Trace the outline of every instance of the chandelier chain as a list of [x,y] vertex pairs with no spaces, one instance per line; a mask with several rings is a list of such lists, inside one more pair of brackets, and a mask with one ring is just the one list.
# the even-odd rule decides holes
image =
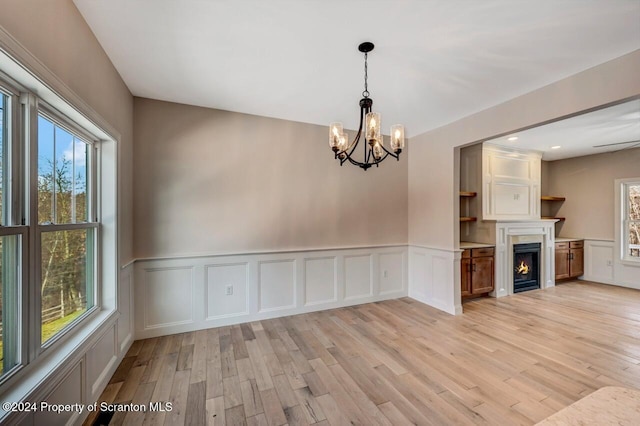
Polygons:
[[369,94],[368,87],[368,80],[367,82],[368,76],[368,69],[367,60],[368,54],[369,53],[365,52],[364,57],[365,57],[364,70],[364,86],[365,90],[362,93],[363,97],[368,98],[370,93]]

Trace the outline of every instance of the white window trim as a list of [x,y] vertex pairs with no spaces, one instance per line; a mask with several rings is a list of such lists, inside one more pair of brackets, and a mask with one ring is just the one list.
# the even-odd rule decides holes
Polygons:
[[640,177],[633,178],[615,179],[615,186],[615,257],[621,263],[627,266],[631,266],[640,267],[640,258],[634,258],[628,255],[627,239],[626,228],[627,206],[626,193],[626,186],[632,183],[640,183]]

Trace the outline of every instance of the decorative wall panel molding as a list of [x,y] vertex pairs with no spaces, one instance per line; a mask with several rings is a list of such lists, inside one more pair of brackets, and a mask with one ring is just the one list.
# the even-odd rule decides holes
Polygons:
[[141,280],[142,289],[141,300],[153,300],[151,304],[144,304],[142,311],[144,319],[145,328],[162,327],[193,322],[193,295],[194,279],[192,266],[183,266],[179,267],[167,266],[146,269]]
[[371,255],[350,255],[344,257],[344,264],[345,288],[344,299],[347,300],[371,297],[373,294],[373,286],[371,268],[372,270],[372,260]]
[[205,285],[207,306],[206,313],[206,319],[211,320],[221,318],[228,318],[236,316],[249,314],[248,296],[249,290],[249,271],[247,262],[215,265],[205,265]]
[[584,274],[581,278],[588,281],[610,284],[614,283],[614,241],[585,240],[584,251]]
[[459,283],[460,255],[460,250],[450,250],[412,245],[409,248],[409,258],[408,271],[410,272],[408,293],[409,297],[453,315],[462,314],[460,287],[453,284]]
[[338,302],[338,296],[337,263],[337,257],[332,256],[330,257],[306,258],[304,261],[304,306],[310,306]]
[[136,302],[135,338],[139,339],[308,312],[407,296],[408,286],[408,254],[407,245],[379,247],[241,254],[139,260],[134,263],[134,282]]
[[280,260],[258,261],[258,287],[259,295],[258,300],[259,304],[258,311],[261,313],[295,308],[296,304],[296,261],[293,259]]

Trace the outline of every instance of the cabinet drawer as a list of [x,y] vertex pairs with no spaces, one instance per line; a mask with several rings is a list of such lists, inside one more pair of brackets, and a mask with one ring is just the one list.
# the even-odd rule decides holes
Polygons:
[[559,242],[555,243],[555,248],[556,250],[565,249],[569,249],[569,242]]
[[462,253],[462,258],[470,258],[471,256],[471,250],[469,249],[464,249]]
[[472,257],[481,257],[494,256],[494,248],[492,247],[487,247],[483,248],[476,248],[472,249]]
[[570,248],[575,249],[579,248],[583,248],[584,246],[584,241],[573,241],[568,244],[570,244]]

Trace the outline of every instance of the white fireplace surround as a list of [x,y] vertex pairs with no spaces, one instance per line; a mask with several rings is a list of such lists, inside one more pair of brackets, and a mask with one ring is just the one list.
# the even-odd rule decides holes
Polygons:
[[513,294],[513,244],[536,242],[541,242],[540,269],[540,288],[547,288],[555,286],[554,267],[555,257],[555,232],[554,225],[557,220],[549,220],[537,220],[522,222],[512,222],[500,221],[496,222],[495,280],[495,289],[490,296],[499,297]]

